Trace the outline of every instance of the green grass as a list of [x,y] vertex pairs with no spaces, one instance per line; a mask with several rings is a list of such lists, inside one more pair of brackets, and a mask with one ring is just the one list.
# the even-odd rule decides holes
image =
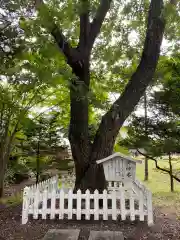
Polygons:
[[[175,192],[173,193],[170,192],[170,182],[169,175],[164,173],[163,173],[155,168],[155,165],[153,161],[149,160],[149,181],[143,183],[152,191],[154,204],[155,204],[162,207],[172,207],[176,208],[179,213],[178,214],[180,217],[180,183],[174,180],[174,182]],[[144,162],[143,160],[143,164],[137,164],[137,171],[136,173],[139,180],[143,181],[144,179]],[[159,160],[158,163],[159,166],[168,168],[168,161],[166,160]],[[179,169],[180,167],[180,161],[173,161],[173,165],[174,169]]]
[[12,195],[8,197],[0,199],[0,203],[7,206],[14,206],[19,204],[22,203],[22,195],[21,193],[17,193],[17,194]]
[[63,160],[59,162],[56,167],[60,170],[66,171],[67,170],[73,169],[74,166],[68,164],[72,163],[72,160]]

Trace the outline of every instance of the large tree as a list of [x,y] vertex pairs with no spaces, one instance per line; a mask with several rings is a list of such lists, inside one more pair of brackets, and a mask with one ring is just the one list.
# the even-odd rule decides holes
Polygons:
[[[45,3],[41,0],[36,0],[36,9],[38,10],[42,25],[53,37],[58,46],[60,52],[64,54],[67,63],[70,67],[74,76],[69,86],[70,92],[70,117],[69,140],[71,145],[72,153],[75,162],[76,174],[76,188],[87,189],[93,190],[97,188],[101,191],[105,186],[105,179],[102,167],[96,164],[96,160],[106,157],[112,153],[115,141],[121,127],[126,119],[131,113],[145,91],[146,88],[152,80],[158,62],[165,26],[165,19],[166,11],[165,4],[174,5],[176,1],[165,2],[162,0],[151,0],[147,18],[147,24],[143,48],[139,63],[120,96],[102,117],[100,124],[94,138],[92,143],[89,139],[89,128],[88,124],[89,118],[89,97],[91,74],[91,69],[90,67],[93,47],[96,47],[98,44],[96,40],[101,30],[103,23],[108,12],[110,13],[111,4],[114,4],[113,8],[119,8],[119,3],[115,1],[109,0],[94,1],[91,3],[87,0],[80,0],[75,3],[63,1],[62,3],[54,2],[51,4]],[[67,4],[69,6],[75,5],[76,9],[75,23],[77,24],[79,19],[79,39],[74,40],[69,34],[77,29],[74,25],[70,31],[64,32],[58,19],[62,18],[54,15],[55,11],[53,7],[53,3],[58,7],[65,9]],[[140,1],[132,2],[137,7]],[[149,1],[145,1],[147,5]],[[67,16],[62,17],[67,18]]]

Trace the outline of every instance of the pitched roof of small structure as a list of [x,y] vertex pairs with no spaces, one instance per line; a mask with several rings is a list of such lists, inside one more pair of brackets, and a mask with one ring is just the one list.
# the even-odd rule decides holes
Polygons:
[[136,160],[130,157],[118,152],[114,153],[111,155],[103,159],[97,160],[96,163],[99,164],[110,160],[114,158],[115,157],[120,157],[124,159],[124,160],[131,161],[135,163],[137,163],[141,164],[143,162],[140,160]]

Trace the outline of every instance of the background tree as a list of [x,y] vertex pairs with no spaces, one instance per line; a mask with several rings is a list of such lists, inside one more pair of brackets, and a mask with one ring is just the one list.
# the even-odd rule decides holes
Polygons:
[[[63,134],[59,126],[57,128],[57,117],[59,113],[59,112],[49,114],[47,114],[36,119],[34,121],[31,119],[25,123],[23,130],[26,137],[25,141],[22,140],[20,146],[23,152],[30,156],[34,156],[36,158],[36,162],[35,169],[33,169],[36,173],[36,183],[38,183],[40,178],[40,173],[41,175],[42,171],[48,169],[53,162],[53,160],[60,150],[61,148],[66,146],[63,140]],[[42,163],[41,158],[45,157],[49,157],[49,163],[46,162],[46,166]],[[30,163],[32,166],[33,164]]]
[[[128,129],[128,138],[121,142],[120,144],[127,146],[129,148],[135,148],[142,155],[149,159],[155,161],[156,168],[164,172],[169,174],[170,178],[171,187],[171,191],[174,191],[174,179],[180,182],[180,179],[176,175],[176,169],[173,170],[173,166],[172,162],[173,158],[173,155],[179,153],[180,137],[180,123],[179,106],[179,102],[178,100],[180,96],[179,91],[179,72],[180,66],[179,57],[177,56],[174,58],[166,59],[163,64],[163,72],[162,79],[159,79],[159,89],[154,92],[151,96],[149,104],[150,104],[151,111],[147,119],[147,135],[145,136],[142,132],[142,128],[144,124],[145,117],[140,117],[134,116],[132,121]],[[159,167],[157,158],[168,156],[169,167],[168,169]],[[141,148],[145,149],[145,153],[140,150]]]

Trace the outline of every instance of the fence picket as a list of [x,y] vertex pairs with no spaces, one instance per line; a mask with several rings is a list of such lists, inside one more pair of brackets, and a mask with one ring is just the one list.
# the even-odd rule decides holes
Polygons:
[[80,188],[77,192],[77,210],[76,217],[77,215],[77,220],[81,220],[81,192]]
[[134,197],[132,189],[130,192],[130,217],[131,221],[134,221],[135,219],[135,214],[134,209],[135,211],[134,207],[135,209],[134,202]]
[[108,207],[107,203],[108,199],[107,190],[104,190],[103,193],[103,220],[108,220],[108,213],[107,210],[108,212]]
[[55,207],[56,203],[56,190],[54,189],[52,189],[51,196],[51,210],[50,219],[54,219],[55,217],[55,209],[56,205]]
[[25,187],[23,193],[23,200],[22,215],[22,224],[26,224],[28,221],[28,215],[29,201],[29,197],[30,189],[29,187]]
[[114,189],[112,192],[112,220],[117,220],[117,211],[116,196],[116,192]]
[[73,192],[71,188],[68,193],[68,219],[72,219],[72,215],[73,201]]
[[86,220],[90,220],[90,191],[87,189],[85,193],[85,210],[86,208],[85,218]]
[[34,202],[33,217],[34,219],[38,219],[38,214],[39,200],[39,190],[38,185],[35,190],[36,190],[34,194]]
[[62,188],[60,191],[60,202],[59,207],[60,205],[59,214],[59,219],[63,219],[64,217],[64,194],[65,196],[64,191]]
[[125,203],[124,188],[121,188],[120,197],[120,203],[121,215],[121,219],[124,220],[126,219],[126,214]]
[[140,221],[144,221],[144,198],[143,193],[144,192],[140,191],[139,204],[139,209]]
[[100,191],[96,190],[94,192],[94,220],[99,220],[99,192]]
[[42,219],[46,219],[46,218],[47,214],[46,216],[47,212],[46,213],[47,209],[47,195],[48,193],[46,188],[43,192],[43,200],[42,213]]

